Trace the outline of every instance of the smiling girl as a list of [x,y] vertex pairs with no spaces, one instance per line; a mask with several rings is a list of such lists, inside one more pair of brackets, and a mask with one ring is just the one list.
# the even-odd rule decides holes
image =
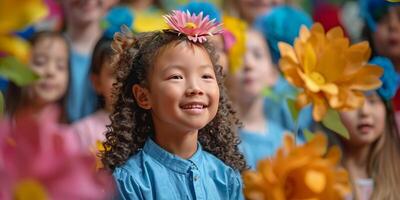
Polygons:
[[[206,40],[206,35],[220,33],[218,25],[205,19],[203,25],[196,23],[203,20],[202,16],[192,15],[175,10],[172,15],[166,17],[171,29],[160,31],[143,33],[134,37],[126,31],[124,35],[120,34],[115,37],[113,46],[117,51],[117,99],[111,119],[111,126],[106,134],[105,151],[103,155],[103,164],[114,172],[114,177],[117,183],[120,199],[242,199],[242,184],[239,172],[245,168],[245,162],[238,149],[239,141],[234,131],[237,127],[237,120],[225,93],[221,78],[222,74],[221,66],[217,66],[214,51]],[[177,19],[186,19],[180,24]]]

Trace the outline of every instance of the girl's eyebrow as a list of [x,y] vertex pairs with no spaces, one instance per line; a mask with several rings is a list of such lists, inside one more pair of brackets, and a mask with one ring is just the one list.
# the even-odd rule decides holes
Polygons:
[[[162,71],[162,73],[164,73],[169,70],[174,69],[185,70],[187,69],[183,66],[178,64],[173,64],[171,65],[167,65]],[[202,65],[198,66],[198,68],[203,69],[209,68],[213,69],[213,66],[208,64],[204,64],[206,65]]]

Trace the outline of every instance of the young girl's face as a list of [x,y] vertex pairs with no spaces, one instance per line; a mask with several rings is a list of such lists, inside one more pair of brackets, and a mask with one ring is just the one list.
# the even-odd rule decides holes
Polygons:
[[68,59],[68,48],[65,40],[55,37],[40,38],[32,47],[32,56],[30,62],[30,66],[34,72],[36,72],[40,77],[39,81],[29,88],[30,99],[33,100],[38,101],[41,103],[51,103],[57,101],[62,98],[65,94],[68,86],[69,72]]
[[112,111],[112,92],[113,84],[116,80],[115,74],[113,69],[111,65],[111,59],[105,59],[104,63],[103,63],[99,74],[92,75],[93,86],[98,94],[104,97],[105,103],[105,109],[110,112]]
[[217,112],[219,100],[219,89],[213,65],[207,52],[204,48],[185,42],[173,43],[163,49],[156,59],[149,77],[149,91],[148,98],[150,103],[154,125],[162,129],[182,131],[184,132],[198,130],[207,125],[215,116]]
[[264,14],[272,8],[272,7],[286,3],[285,2],[285,0],[234,0],[237,1],[237,7],[242,16],[245,20],[249,22],[253,22],[256,18],[257,17]]
[[395,58],[399,59],[400,55],[400,6],[393,6],[388,9],[388,13],[377,23],[377,28],[373,35],[374,46],[376,47],[377,52],[381,55],[387,56],[392,59]]
[[348,129],[350,136],[350,140],[344,141],[354,146],[359,146],[370,145],[375,141],[384,133],[386,118],[386,113],[385,106],[383,102],[376,92],[372,93],[374,94],[367,95],[364,105],[360,109],[353,111],[339,113],[344,125]]
[[253,98],[262,94],[262,90],[266,87],[270,87],[274,84],[277,79],[277,72],[273,65],[268,48],[264,39],[260,33],[253,30],[247,31],[247,38],[252,38],[247,40],[246,52],[245,54],[244,65],[239,71],[234,74],[232,78],[233,84],[232,84],[234,92],[237,93],[237,98]]

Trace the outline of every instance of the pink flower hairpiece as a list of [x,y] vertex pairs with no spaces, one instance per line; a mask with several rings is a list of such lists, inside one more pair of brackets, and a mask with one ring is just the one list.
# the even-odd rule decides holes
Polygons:
[[189,11],[184,12],[175,10],[170,14],[164,16],[166,22],[173,30],[178,32],[178,35],[182,34],[186,35],[189,40],[195,42],[203,43],[207,40],[206,36],[210,36],[220,34],[223,32],[222,25],[214,20],[216,19],[210,20],[208,15],[203,18],[203,13],[201,12],[197,15],[193,13],[191,15]]

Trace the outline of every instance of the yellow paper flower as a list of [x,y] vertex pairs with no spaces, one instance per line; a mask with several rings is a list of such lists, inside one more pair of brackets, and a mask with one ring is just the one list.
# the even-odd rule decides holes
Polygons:
[[229,31],[233,34],[235,38],[235,42],[233,46],[231,48],[228,53],[229,67],[229,72],[231,73],[235,73],[243,64],[243,58],[246,51],[246,36],[247,24],[243,21],[237,18],[232,17],[228,16],[223,16],[223,27]]
[[321,134],[316,134],[313,140],[303,146],[296,146],[293,137],[285,135],[283,147],[280,148],[274,158],[260,161],[257,167],[257,171],[247,171],[243,173],[244,187],[244,194],[246,199],[255,200],[288,200],[292,199],[303,200],[309,199],[322,200],[334,200],[343,199],[350,191],[350,184],[347,172],[343,169],[338,167],[338,163],[340,159],[340,152],[337,147],[333,147],[326,154],[327,139]]
[[30,46],[28,42],[18,37],[9,35],[0,35],[0,52],[2,52],[15,57],[19,60],[24,63],[28,63],[29,56]]
[[295,39],[294,47],[282,42],[278,44],[282,58],[279,62],[280,67],[288,81],[295,86],[304,90],[298,97],[297,102],[298,107],[302,107],[309,103],[313,103],[313,118],[317,121],[321,121],[329,107],[340,111],[344,111],[360,107],[364,101],[363,91],[367,91],[377,88],[381,85],[379,78],[383,73],[382,68],[367,63],[370,56],[371,52],[368,42],[363,42],[350,46],[349,41],[344,35],[342,29],[338,27],[332,29],[325,34],[325,32],[321,24],[317,23],[309,30],[304,26],[300,30],[299,38]]
[[44,1],[45,0],[0,0],[0,34],[8,34],[13,32],[17,30],[20,30],[29,25],[30,25],[44,17],[48,15],[48,9]]

